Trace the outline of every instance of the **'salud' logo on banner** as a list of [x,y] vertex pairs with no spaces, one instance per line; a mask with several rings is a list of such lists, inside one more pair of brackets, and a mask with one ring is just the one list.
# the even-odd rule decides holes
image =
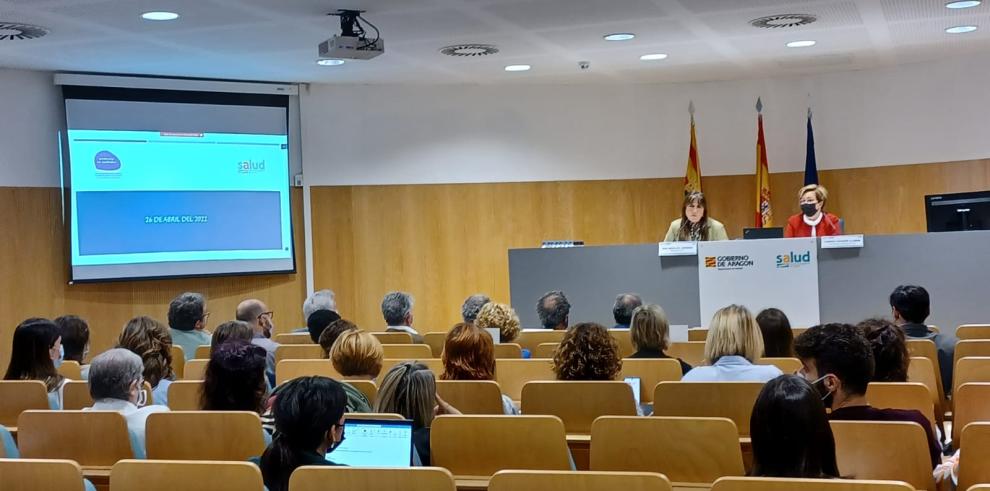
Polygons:
[[738,256],[705,256],[705,268],[714,268],[718,270],[740,270],[754,266],[754,262],[749,255],[742,255]]
[[796,252],[789,252],[791,253],[776,256],[776,268],[791,268],[798,267],[810,264],[811,260],[811,256],[810,251]]

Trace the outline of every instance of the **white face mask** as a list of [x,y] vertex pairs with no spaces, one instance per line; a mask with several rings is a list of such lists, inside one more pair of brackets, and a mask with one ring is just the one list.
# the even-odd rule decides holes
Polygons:
[[64,359],[64,346],[60,345],[59,349],[59,353],[58,357],[54,360],[53,359],[53,363],[56,369],[60,367],[63,363]]
[[144,380],[137,380],[137,386],[138,388],[136,406],[139,407],[144,407],[147,403],[148,395],[144,387]]

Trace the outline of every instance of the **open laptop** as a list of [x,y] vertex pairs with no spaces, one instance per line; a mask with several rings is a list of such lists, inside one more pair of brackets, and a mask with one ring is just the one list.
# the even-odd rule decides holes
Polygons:
[[412,420],[392,420],[346,419],[344,430],[344,440],[339,447],[326,455],[327,460],[338,464],[356,467],[410,467],[412,463],[413,448],[412,437]]
[[767,227],[763,228],[743,228],[743,239],[767,239],[784,238],[784,231],[782,227]]

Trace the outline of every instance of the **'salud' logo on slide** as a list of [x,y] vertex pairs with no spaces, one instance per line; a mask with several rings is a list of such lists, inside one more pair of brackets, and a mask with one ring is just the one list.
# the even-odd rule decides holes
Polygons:
[[705,256],[705,268],[714,268],[718,270],[740,270],[754,266],[755,262],[747,255],[742,255],[738,256]]
[[791,252],[787,254],[776,256],[776,268],[787,268],[798,267],[810,264],[811,260],[811,256],[810,251],[796,252]]
[[256,173],[265,171],[265,160],[258,161],[244,160],[239,162],[238,163],[238,173]]
[[94,164],[96,169],[100,171],[105,171],[107,172],[120,170],[121,166],[121,162],[117,156],[108,151],[104,150],[97,153],[94,158]]

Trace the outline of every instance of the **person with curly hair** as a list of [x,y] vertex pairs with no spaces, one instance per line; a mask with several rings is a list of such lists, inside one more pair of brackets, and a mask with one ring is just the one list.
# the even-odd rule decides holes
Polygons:
[[599,380],[606,381],[615,379],[622,369],[622,362],[617,343],[604,326],[596,323],[579,323],[568,329],[554,354],[552,366],[558,380],[593,381]]
[[863,333],[866,338],[870,343],[873,353],[875,365],[874,375],[870,381],[877,382],[907,382],[910,357],[906,343],[906,337],[903,331],[890,321],[880,318],[872,318],[860,322],[857,326]]
[[265,413],[268,391],[268,387],[265,377],[265,372],[267,353],[265,349],[249,342],[239,341],[227,341],[214,350],[207,365],[200,394],[200,406],[203,411],[251,411],[260,414]]
[[[474,321],[474,325],[482,329],[498,329],[500,334],[500,343],[512,343],[517,339],[521,330],[521,326],[519,318],[514,309],[507,305],[498,303],[490,302],[481,307]],[[522,358],[531,358],[531,351],[527,349],[522,349]]]
[[169,328],[158,320],[145,316],[140,316],[132,319],[126,324],[118,339],[117,347],[126,349],[140,356],[144,365],[143,378],[152,386],[152,399],[155,404],[168,406],[168,389],[175,377],[172,367],[172,358],[171,354],[172,340]]
[[758,365],[754,364],[763,356],[764,348],[762,335],[755,318],[746,307],[738,305],[730,305],[716,312],[709,326],[709,333],[706,341],[704,353],[707,366],[697,366],[683,376],[682,381],[689,382],[733,382],[737,381],[766,382],[782,374],[781,370],[771,365]]
[[[440,380],[495,380],[495,369],[494,342],[488,332],[472,324],[464,323],[459,323],[450,330],[445,340],[442,358],[444,367]],[[507,415],[519,414],[519,410],[515,407],[510,398],[502,394],[503,413]]]

